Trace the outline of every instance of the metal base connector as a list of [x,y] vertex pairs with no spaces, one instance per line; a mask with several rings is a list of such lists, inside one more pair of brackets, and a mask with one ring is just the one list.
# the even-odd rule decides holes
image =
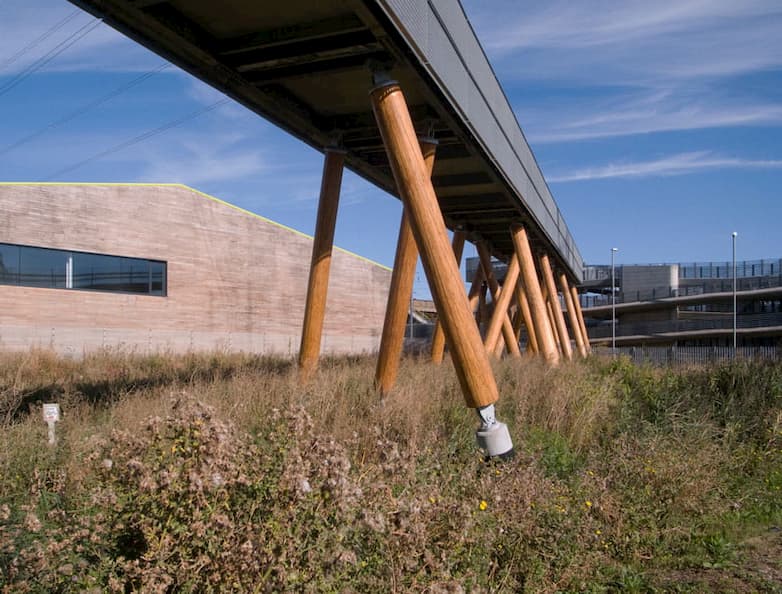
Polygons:
[[513,456],[514,453],[512,441],[506,424],[496,421],[493,404],[486,407],[476,409],[481,421],[481,425],[476,432],[476,439],[479,447],[485,451],[488,459],[496,458],[507,459]]

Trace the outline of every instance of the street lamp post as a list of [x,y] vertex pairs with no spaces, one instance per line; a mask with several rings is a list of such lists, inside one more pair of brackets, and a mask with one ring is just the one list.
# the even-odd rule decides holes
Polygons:
[[736,244],[737,232],[733,231],[732,234],[732,254],[733,276],[733,356],[735,359],[737,352],[737,279],[736,256]]
[[615,267],[614,258],[615,254],[619,249],[614,247],[611,250],[611,273],[612,305],[612,357],[616,356],[616,298],[615,273]]

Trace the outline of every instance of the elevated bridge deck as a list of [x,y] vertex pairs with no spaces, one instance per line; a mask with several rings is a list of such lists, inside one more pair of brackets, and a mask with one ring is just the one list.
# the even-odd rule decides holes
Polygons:
[[576,283],[582,278],[582,259],[502,90],[458,0],[286,0],[280,3],[244,0],[70,0],[121,31],[319,150],[338,142],[347,150],[346,163],[350,169],[394,195],[398,194],[370,104],[371,67],[382,67],[401,84],[418,131],[439,141],[432,182],[447,225],[452,229],[464,229],[469,239],[485,239],[494,255],[504,260],[514,252],[508,226],[515,221],[528,227],[534,250],[548,253],[557,267]]

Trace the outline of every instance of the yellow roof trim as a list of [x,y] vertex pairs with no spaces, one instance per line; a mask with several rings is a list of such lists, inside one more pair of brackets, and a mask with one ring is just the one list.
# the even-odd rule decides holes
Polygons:
[[[168,187],[184,189],[190,191],[210,200],[229,207],[285,230],[310,239],[315,238],[305,233],[223,200],[181,183],[146,183],[124,182],[0,182],[0,186],[97,186],[120,187]],[[391,268],[365,257],[335,245],[335,249],[390,272]]]

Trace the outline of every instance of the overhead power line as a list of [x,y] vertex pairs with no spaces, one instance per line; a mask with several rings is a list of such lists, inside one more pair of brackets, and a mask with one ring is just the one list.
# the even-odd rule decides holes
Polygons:
[[22,48],[16,53],[1,63],[0,64],[0,70],[1,70],[11,65],[28,52],[33,49],[76,17],[82,11],[76,10],[68,15],[45,32],[40,36],[32,41]]
[[59,170],[52,174],[39,181],[50,181],[92,162],[117,152],[169,130],[214,110],[229,102],[229,98],[224,98],[207,106],[181,117],[113,146],[90,157],[74,164]]
[[164,63],[156,68],[141,75],[118,87],[106,94],[86,104],[50,123],[38,130],[20,139],[0,150],[0,156],[31,141],[47,132],[52,130],[94,109],[136,86],[140,84],[154,75],[169,67],[170,63]]
[[96,19],[86,24],[76,31],[22,71],[4,85],[0,86],[0,96],[4,95],[15,87],[36,71],[43,67],[56,57],[76,43],[102,23],[102,19]]

